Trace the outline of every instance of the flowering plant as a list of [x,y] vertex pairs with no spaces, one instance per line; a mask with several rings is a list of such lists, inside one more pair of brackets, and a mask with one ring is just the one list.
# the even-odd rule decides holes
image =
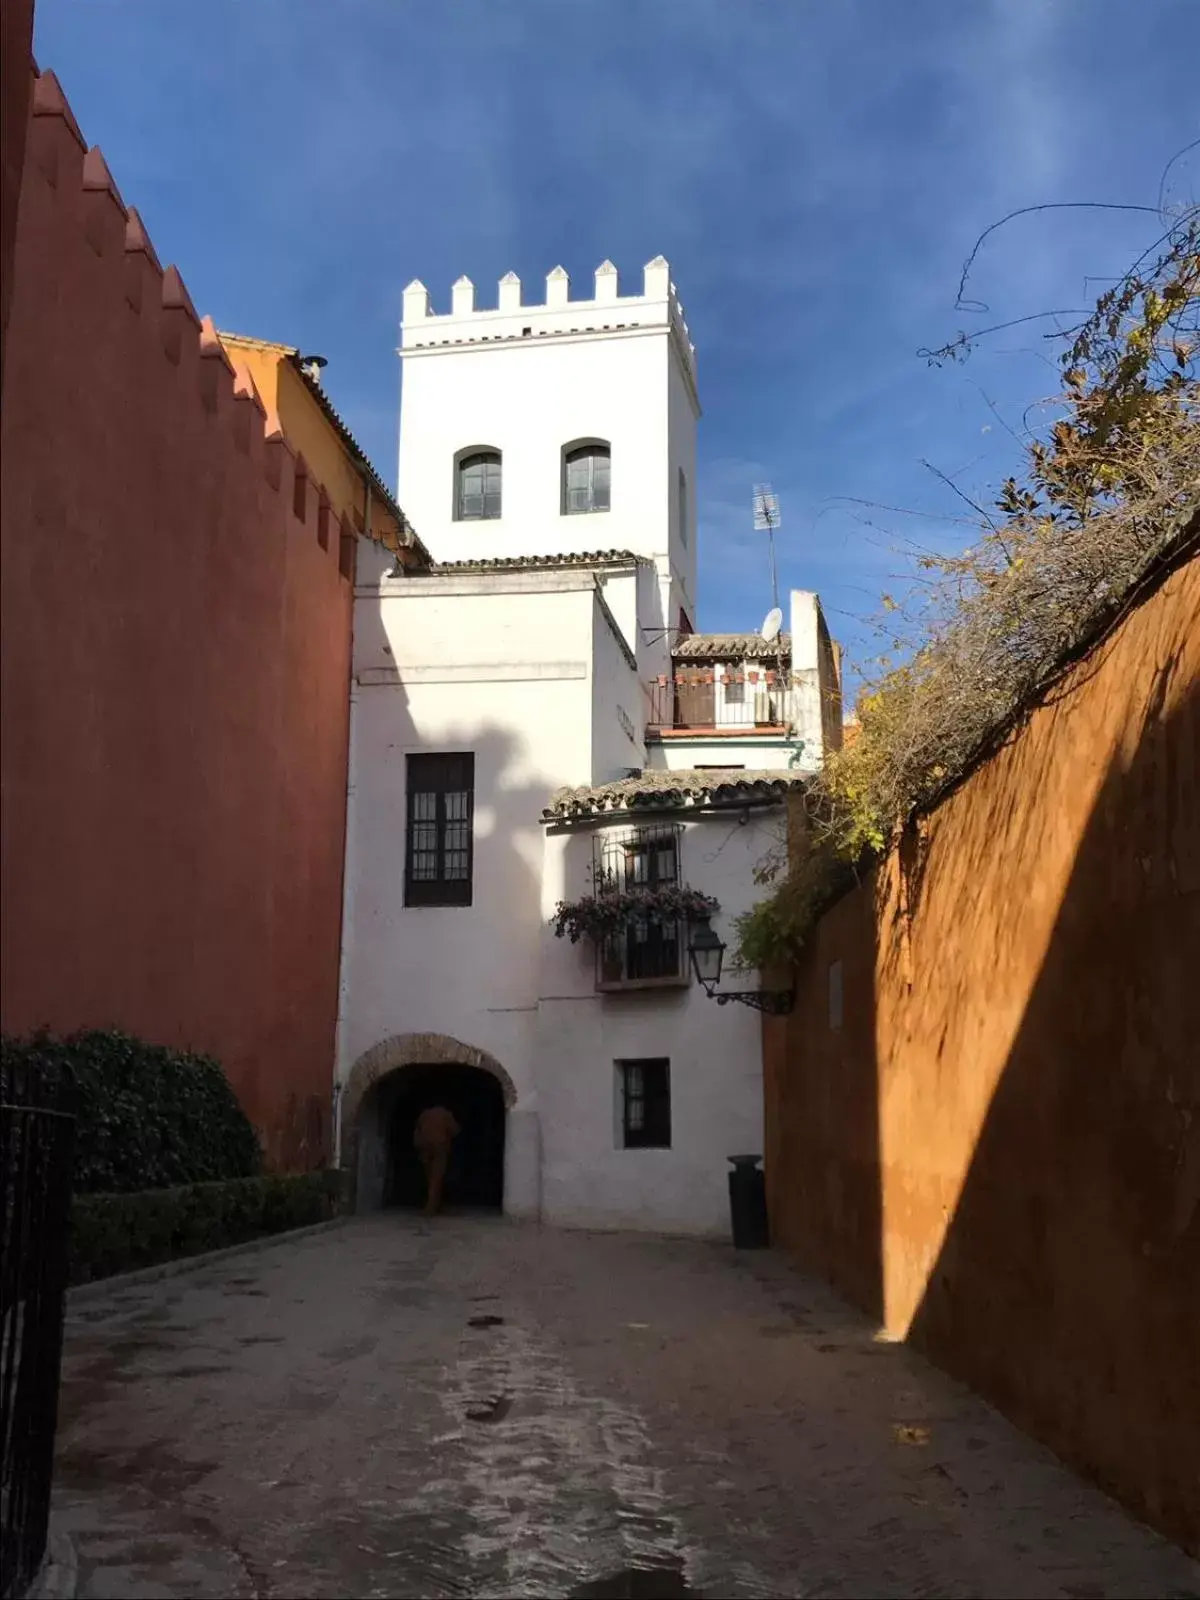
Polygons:
[[552,920],[556,937],[568,936],[573,944],[585,936],[600,945],[634,921],[642,918],[659,924],[712,916],[720,909],[716,899],[699,891],[674,884],[655,885],[621,889],[604,884],[597,892],[570,902],[559,901]]

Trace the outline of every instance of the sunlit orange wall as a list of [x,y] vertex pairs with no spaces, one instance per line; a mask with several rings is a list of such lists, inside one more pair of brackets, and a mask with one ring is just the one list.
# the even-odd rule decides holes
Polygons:
[[[768,1183],[774,1238],[953,1371],[1160,1527],[1200,1547],[1200,726],[1200,560],[1175,572],[1046,698],[1023,728],[824,921],[798,973],[799,1001],[791,1019],[765,1023]],[[830,967],[842,963],[843,1023],[830,1025]]]

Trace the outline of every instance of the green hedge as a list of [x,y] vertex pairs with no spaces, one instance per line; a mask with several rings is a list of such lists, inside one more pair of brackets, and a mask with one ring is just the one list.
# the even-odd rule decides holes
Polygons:
[[258,1139],[219,1063],[211,1057],[149,1044],[116,1031],[88,1030],[60,1039],[43,1032],[23,1039],[6,1036],[0,1041],[0,1083],[34,1085],[76,1112],[74,1189],[76,1194],[130,1192],[259,1175],[262,1159]]
[[338,1211],[342,1176],[337,1170],[290,1176],[266,1176],[128,1193],[76,1195],[72,1202],[71,1283],[82,1283],[329,1220]]

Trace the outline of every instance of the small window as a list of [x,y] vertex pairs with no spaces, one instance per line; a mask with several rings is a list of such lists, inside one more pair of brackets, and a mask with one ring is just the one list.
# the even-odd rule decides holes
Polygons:
[[622,1139],[624,1148],[671,1148],[670,1080],[669,1058],[618,1061]]
[[490,520],[500,518],[502,501],[502,465],[500,451],[476,451],[459,459],[456,470],[455,520]]
[[727,673],[723,678],[725,704],[729,706],[742,706],[745,702],[745,681],[742,675],[733,675]]
[[407,758],[407,818],[405,906],[467,906],[472,902],[474,756],[470,753],[411,755]]
[[590,443],[566,450],[564,457],[563,480],[563,514],[571,514],[610,510],[611,451],[606,444]]
[[677,486],[677,507],[679,534],[682,543],[686,548],[689,542],[688,523],[688,491],[686,475],[681,467],[678,471]]

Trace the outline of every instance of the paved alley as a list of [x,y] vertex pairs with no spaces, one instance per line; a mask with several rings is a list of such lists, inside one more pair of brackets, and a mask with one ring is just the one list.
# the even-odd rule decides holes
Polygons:
[[875,1341],[869,1322],[778,1258],[702,1243],[542,1230],[492,1220],[383,1214],[188,1273],[76,1301],[69,1318],[60,1440],[59,1510],[79,1553],[79,1594],[92,1597],[609,1596],[1200,1596],[1200,1570],[907,1349]]

